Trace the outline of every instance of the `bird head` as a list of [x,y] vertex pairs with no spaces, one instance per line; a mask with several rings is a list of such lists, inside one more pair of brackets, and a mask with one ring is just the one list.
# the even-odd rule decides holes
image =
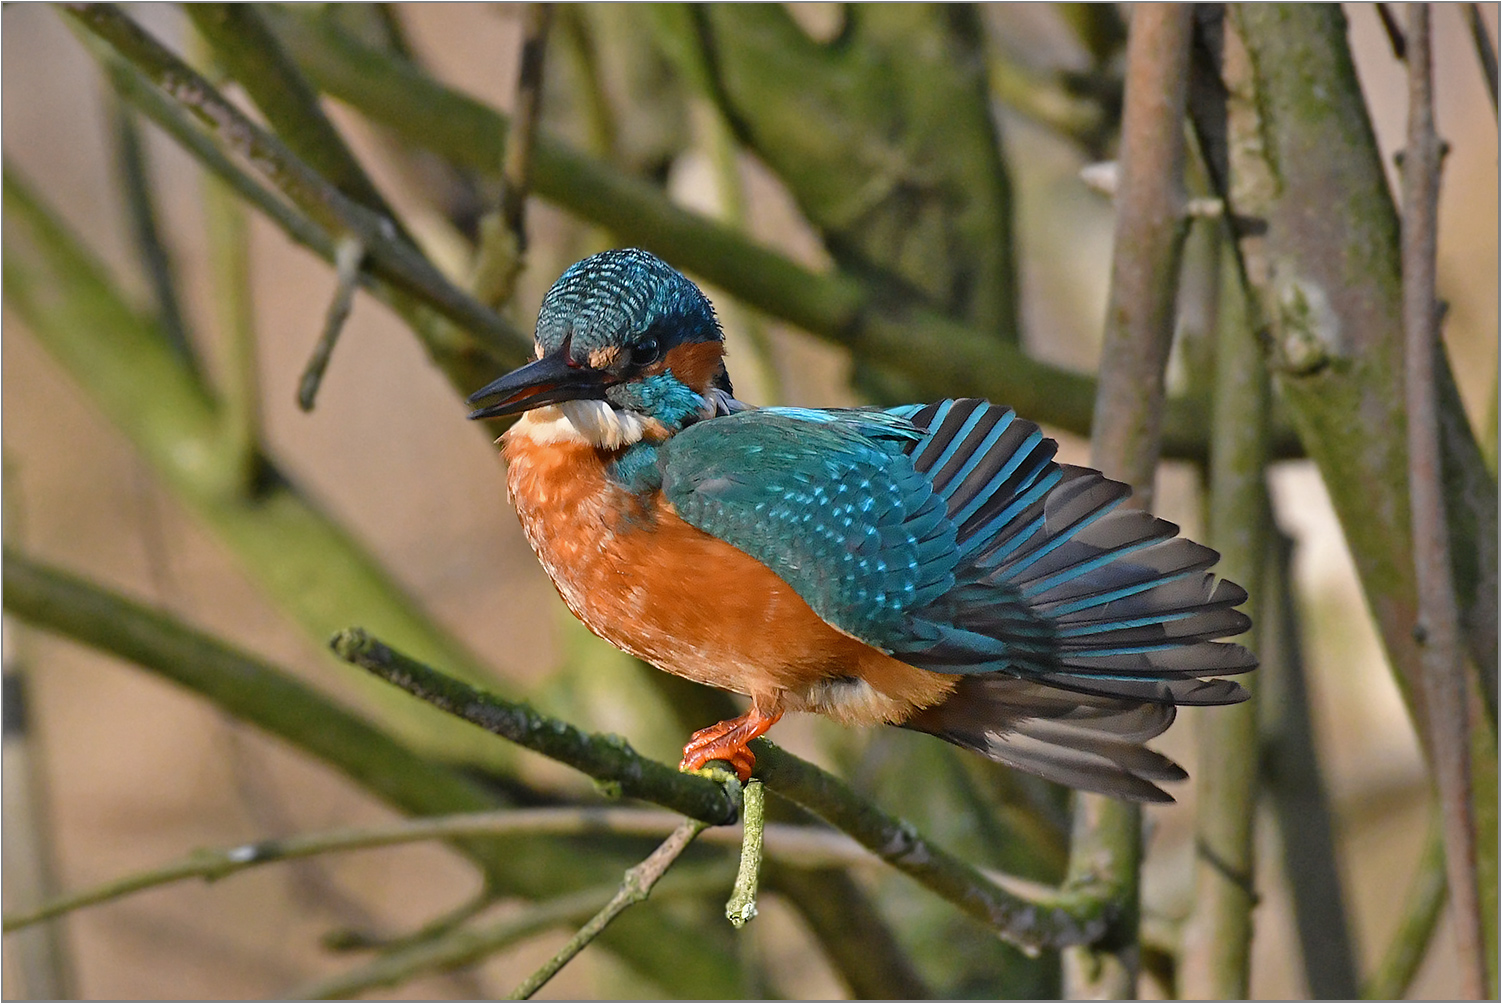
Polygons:
[[723,335],[709,300],[690,280],[658,258],[636,248],[601,252],[572,265],[552,286],[539,309],[535,337],[536,359],[489,384],[468,398],[471,404],[489,403],[471,413],[472,419],[511,415],[551,405],[595,446],[620,446],[654,433],[667,436],[695,420],[715,413],[718,404],[732,397],[723,361]]

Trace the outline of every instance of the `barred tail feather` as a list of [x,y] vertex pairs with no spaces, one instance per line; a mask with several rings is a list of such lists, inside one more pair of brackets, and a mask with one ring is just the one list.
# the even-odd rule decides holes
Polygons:
[[1167,729],[1175,717],[1174,704],[1066,692],[1047,682],[995,674],[963,677],[956,690],[944,703],[917,713],[904,726],[933,735],[1007,765],[1068,786],[1137,801],[1168,802],[1174,801],[1156,782],[1182,781],[1187,775],[1175,762],[1143,745]]

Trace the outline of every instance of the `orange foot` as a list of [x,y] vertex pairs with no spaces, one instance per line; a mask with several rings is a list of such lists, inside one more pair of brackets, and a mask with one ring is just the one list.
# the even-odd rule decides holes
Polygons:
[[762,714],[754,705],[745,715],[696,731],[684,748],[680,771],[698,770],[711,760],[724,760],[730,762],[742,783],[749,781],[756,759],[747,746],[750,741],[762,735],[782,717],[782,711],[770,716]]

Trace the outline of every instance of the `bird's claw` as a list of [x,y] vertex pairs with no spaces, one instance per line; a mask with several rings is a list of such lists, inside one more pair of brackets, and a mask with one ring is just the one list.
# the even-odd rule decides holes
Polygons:
[[689,751],[687,746],[679,767],[680,771],[693,771],[701,769],[709,762],[718,760],[729,763],[743,785],[750,779],[755,763],[755,756],[745,745],[735,747],[710,747]]
[[755,763],[755,756],[746,745],[753,739],[763,734],[780,719],[781,714],[765,716],[754,708],[738,718],[718,723],[695,732],[685,746],[680,766],[681,771],[698,770],[711,760],[723,760],[730,764],[743,784],[750,779]]

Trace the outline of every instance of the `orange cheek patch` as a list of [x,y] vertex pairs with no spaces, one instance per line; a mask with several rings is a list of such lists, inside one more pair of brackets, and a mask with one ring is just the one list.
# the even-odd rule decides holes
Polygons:
[[664,367],[688,387],[701,394],[709,388],[721,370],[724,351],[721,343],[712,341],[688,343],[676,346],[667,353]]

